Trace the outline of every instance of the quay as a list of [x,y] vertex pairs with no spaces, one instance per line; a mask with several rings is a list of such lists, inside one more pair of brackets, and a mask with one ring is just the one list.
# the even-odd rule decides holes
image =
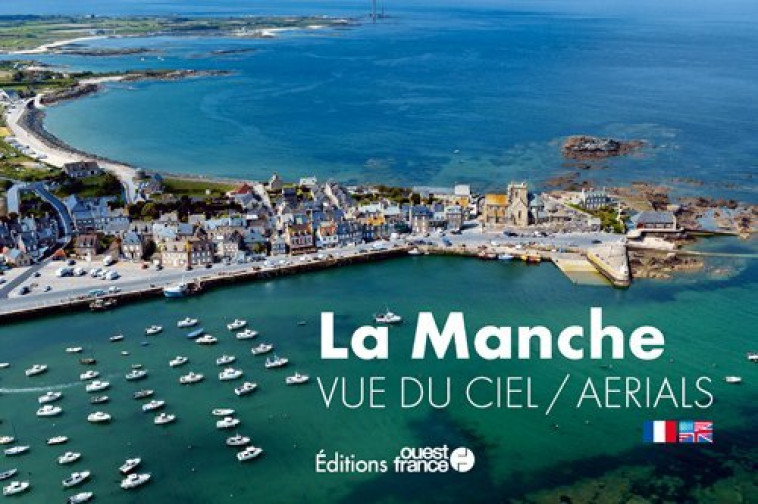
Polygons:
[[[237,283],[256,281],[316,271],[354,264],[359,264],[407,256],[410,246],[397,244],[399,246],[382,250],[373,250],[353,255],[337,257],[333,256],[320,260],[305,262],[291,262],[285,265],[272,267],[252,266],[238,271],[222,271],[215,274],[197,276],[186,282],[194,284],[204,291],[210,288]],[[95,297],[84,295],[46,300],[35,304],[27,302],[20,306],[12,306],[16,303],[5,300],[0,308],[0,323],[29,319],[56,313],[88,310],[90,305],[95,299],[116,300],[118,306],[132,302],[155,298],[163,297],[163,285],[149,284],[135,289],[125,290],[118,293]]]
[[588,261],[594,265],[598,270],[602,274],[616,287],[628,287],[631,282],[631,278],[626,246],[622,244],[604,244],[588,249],[586,254]]

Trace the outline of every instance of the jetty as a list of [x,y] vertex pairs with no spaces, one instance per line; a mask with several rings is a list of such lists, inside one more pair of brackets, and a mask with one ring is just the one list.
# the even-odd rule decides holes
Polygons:
[[599,245],[588,249],[586,254],[587,260],[595,266],[599,272],[605,276],[615,287],[628,287],[631,282],[631,277],[626,247],[624,244],[616,243]]

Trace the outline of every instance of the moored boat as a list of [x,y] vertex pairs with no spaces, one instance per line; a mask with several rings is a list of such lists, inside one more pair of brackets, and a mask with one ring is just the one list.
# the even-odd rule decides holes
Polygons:
[[237,396],[242,396],[247,395],[253,392],[257,389],[257,384],[253,382],[244,382],[243,384],[235,388],[234,391]]
[[262,355],[271,352],[274,348],[274,344],[265,343],[261,343],[251,349],[251,354],[256,355]]
[[190,372],[186,375],[180,377],[179,380],[180,384],[192,384],[200,382],[204,379],[204,375],[199,373]]
[[80,459],[81,457],[81,453],[68,451],[63,454],[64,455],[59,456],[57,460],[59,465],[64,465],[72,463]]
[[58,445],[63,444],[67,442],[69,438],[66,436],[54,436],[56,437],[49,438],[46,442],[47,445]]
[[69,477],[62,480],[62,486],[66,488],[74,487],[79,485],[85,481],[90,477],[90,471],[82,471],[80,472],[73,472]]
[[62,392],[54,391],[49,391],[44,394],[38,397],[38,403],[41,404],[50,403],[59,400],[62,396]]
[[297,372],[293,375],[285,378],[285,383],[288,385],[298,385],[307,383],[309,380],[309,376],[301,374]]
[[15,468],[14,468],[1,472],[0,473],[0,481],[8,479],[12,477],[18,473],[18,470]]
[[403,319],[401,316],[393,312],[386,308],[385,311],[374,314],[374,321],[379,324],[398,324],[402,323]]
[[758,363],[758,352],[749,352],[748,351],[747,356],[748,361]]
[[163,327],[158,325],[152,325],[145,329],[145,334],[148,335],[155,335],[160,333],[163,331]]
[[219,373],[218,377],[220,381],[228,381],[237,379],[243,376],[243,370],[233,368],[229,367],[231,368],[226,368]]
[[221,366],[230,364],[236,361],[236,357],[232,355],[228,355],[224,354],[216,359],[216,365]]
[[61,407],[48,404],[45,404],[37,410],[36,415],[39,417],[50,417],[59,415],[64,411]]
[[199,321],[197,318],[193,318],[187,317],[186,318],[181,320],[177,322],[177,327],[180,328],[186,328],[193,327],[197,325]]
[[106,381],[94,380],[86,385],[85,389],[88,393],[101,391],[110,388],[110,383]]
[[211,411],[212,416],[216,416],[225,417],[233,415],[235,412],[235,410],[230,408],[216,408]]
[[228,330],[233,331],[244,328],[247,324],[246,320],[239,319],[235,319],[234,321],[228,324],[227,325]]
[[169,298],[178,298],[185,297],[189,295],[189,286],[184,282],[175,285],[164,287],[163,291],[164,297]]
[[94,492],[80,492],[68,498],[68,504],[79,504],[83,503],[88,502],[94,497]]
[[7,456],[15,456],[27,453],[31,448],[27,445],[17,445],[4,450],[4,454]]
[[243,462],[254,459],[261,455],[263,453],[263,449],[259,447],[254,447],[252,445],[241,451],[236,454],[238,461]]
[[157,415],[154,419],[154,425],[165,425],[174,422],[176,419],[176,415],[164,413],[162,412]]
[[170,361],[169,362],[169,366],[172,367],[178,367],[183,365],[187,363],[189,360],[187,357],[183,356],[176,356],[175,358]]
[[94,379],[98,377],[99,376],[99,372],[95,370],[88,370],[87,372],[81,373],[79,377],[81,381],[86,381]]
[[32,367],[25,370],[25,375],[28,377],[36,376],[46,372],[48,370],[48,366],[44,364],[34,364]]
[[250,443],[250,438],[246,436],[243,436],[239,434],[235,434],[237,435],[226,438],[226,445],[235,447],[244,446]]
[[141,399],[149,397],[153,395],[154,391],[150,389],[143,389],[133,393],[133,398],[138,400]]
[[6,496],[15,495],[27,491],[30,487],[30,483],[27,481],[13,481],[8,485],[3,488],[3,495]]
[[148,412],[156,410],[161,408],[165,406],[165,401],[161,400],[151,400],[151,401],[142,405],[142,411],[144,412]]
[[274,354],[273,358],[267,358],[265,364],[265,368],[269,369],[283,367],[289,363],[287,358],[280,357]]
[[195,340],[197,344],[204,345],[211,345],[216,344],[218,340],[214,337],[210,335],[203,335]]
[[151,477],[151,473],[143,473],[139,474],[135,473],[132,473],[122,480],[120,484],[121,488],[126,490],[133,489],[145,484],[150,481]]
[[239,419],[232,417],[224,417],[224,418],[216,422],[216,427],[219,429],[227,429],[232,428],[237,426],[241,423]]
[[78,362],[83,365],[94,365],[97,363],[96,359],[92,358],[83,358]]
[[726,383],[731,384],[738,384],[742,383],[742,378],[738,376],[726,376],[724,379]]
[[125,375],[125,379],[128,381],[135,381],[140,380],[146,378],[147,374],[148,374],[147,370],[141,369],[134,369]]
[[416,247],[414,247],[414,248],[408,251],[408,255],[416,256],[424,254]]
[[99,396],[94,396],[90,398],[90,403],[93,404],[103,404],[109,402],[110,399],[108,395],[101,395]]
[[119,471],[124,475],[128,474],[135,469],[141,464],[141,458],[136,458],[128,459],[119,467]]
[[203,335],[204,333],[204,329],[202,328],[198,328],[188,333],[186,337],[189,339],[195,339]]
[[258,333],[257,331],[248,328],[243,331],[237,333],[236,335],[236,339],[241,340],[253,339],[253,338],[257,337]]
[[497,257],[498,260],[505,261],[510,261],[514,259],[514,256],[510,254],[504,253],[503,254],[499,254]]
[[112,417],[107,413],[100,411],[88,414],[87,420],[91,423],[107,423],[111,421]]
[[9,436],[5,435],[7,436],[0,436],[0,445],[5,445],[14,442],[15,438],[13,436]]
[[83,348],[81,347],[68,347],[65,349],[66,353],[81,353],[83,350]]

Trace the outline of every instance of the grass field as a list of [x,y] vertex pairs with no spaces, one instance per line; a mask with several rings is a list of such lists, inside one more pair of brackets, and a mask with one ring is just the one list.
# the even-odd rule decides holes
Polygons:
[[236,187],[233,184],[200,180],[192,180],[166,177],[163,181],[164,188],[164,192],[173,194],[178,197],[185,196],[193,197],[222,196]]

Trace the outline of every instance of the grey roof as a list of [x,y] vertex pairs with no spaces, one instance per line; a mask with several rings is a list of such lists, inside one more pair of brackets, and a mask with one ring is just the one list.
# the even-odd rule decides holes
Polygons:
[[659,211],[643,211],[637,215],[636,222],[639,224],[671,224],[675,223],[675,218],[673,212]]

